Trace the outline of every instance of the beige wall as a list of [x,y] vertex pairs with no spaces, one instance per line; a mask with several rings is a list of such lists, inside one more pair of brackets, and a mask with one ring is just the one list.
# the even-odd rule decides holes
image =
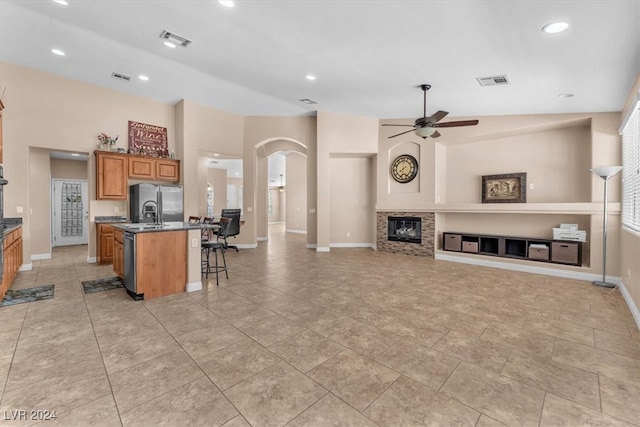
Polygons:
[[[331,202],[333,198],[341,196],[334,191],[341,191],[344,187],[335,187],[331,186],[332,178],[329,172],[332,168],[332,158],[356,158],[368,155],[372,156],[378,152],[378,120],[322,111],[318,111],[317,136],[317,247],[319,251],[328,251],[330,246],[332,235],[331,226],[333,221],[339,222],[344,221],[343,214],[336,218],[331,218]],[[359,170],[350,175],[357,180],[363,171]]]
[[50,163],[51,171],[51,178],[86,180],[88,179],[88,165],[87,161],[82,161],[59,159],[52,158]]
[[269,192],[271,196],[271,203],[272,207],[271,212],[271,216],[267,219],[272,223],[278,223],[285,222],[286,218],[286,212],[285,208],[288,194],[287,193],[288,187],[284,192],[280,192],[278,187],[269,187]]
[[372,188],[371,172],[374,167],[372,157],[332,157],[330,161],[330,190],[331,196],[329,209],[331,218],[330,233],[330,245],[352,245],[357,246],[374,245],[376,238],[374,231],[374,218],[372,214],[375,210],[375,205]]
[[286,231],[307,232],[307,170],[306,157],[297,153],[292,153],[286,156],[286,174],[287,178],[286,193],[286,205],[284,206],[286,213],[285,217],[286,221]]
[[447,203],[481,203],[481,176],[486,175],[526,172],[528,185],[534,184],[534,189],[527,189],[527,203],[554,203],[589,202],[591,197],[591,153],[590,132],[589,128],[581,126],[500,138],[459,145],[453,145],[446,148],[446,177],[445,196]]
[[40,256],[48,256],[51,252],[51,183],[50,160],[49,150],[37,148],[31,148],[29,151],[29,185],[34,191],[29,192],[29,198],[28,209],[25,209],[25,218],[29,219],[29,235],[27,240],[31,243],[30,249],[32,254],[36,254]]

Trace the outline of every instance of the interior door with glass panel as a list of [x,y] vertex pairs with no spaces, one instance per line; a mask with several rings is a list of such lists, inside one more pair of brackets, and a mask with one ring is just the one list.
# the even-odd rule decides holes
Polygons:
[[52,214],[53,234],[53,239],[52,246],[64,246],[86,244],[88,243],[88,230],[89,226],[88,215],[88,184],[86,180],[54,179],[53,184],[52,204],[53,210]]

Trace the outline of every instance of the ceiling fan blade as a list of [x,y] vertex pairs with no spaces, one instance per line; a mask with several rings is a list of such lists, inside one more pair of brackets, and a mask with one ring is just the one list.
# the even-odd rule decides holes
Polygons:
[[466,120],[464,121],[456,121],[441,123],[435,123],[431,126],[439,128],[453,127],[466,126],[471,126],[476,125],[480,122],[477,120]]
[[450,113],[440,110],[427,119],[427,122],[431,123],[435,123],[440,121],[441,120]]
[[415,125],[403,124],[381,124],[381,126],[396,126],[411,127],[415,127]]
[[441,134],[437,131],[435,131],[431,136],[431,138],[437,138],[441,136]]
[[407,130],[407,131],[396,134],[388,137],[389,138],[393,138],[407,133],[412,132],[415,130],[413,129],[409,130]]

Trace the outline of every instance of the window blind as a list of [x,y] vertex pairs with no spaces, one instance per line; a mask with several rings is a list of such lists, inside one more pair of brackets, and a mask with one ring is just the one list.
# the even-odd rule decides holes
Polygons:
[[622,129],[622,148],[623,154],[622,189],[622,219],[623,225],[640,233],[640,101],[635,106],[627,121]]

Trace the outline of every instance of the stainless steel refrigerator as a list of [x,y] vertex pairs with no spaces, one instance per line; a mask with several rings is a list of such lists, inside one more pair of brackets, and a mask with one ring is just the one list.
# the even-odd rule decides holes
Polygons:
[[149,184],[139,184],[131,185],[129,190],[130,200],[130,221],[133,223],[155,223],[178,222],[184,221],[183,204],[183,188],[180,186],[176,186]]

